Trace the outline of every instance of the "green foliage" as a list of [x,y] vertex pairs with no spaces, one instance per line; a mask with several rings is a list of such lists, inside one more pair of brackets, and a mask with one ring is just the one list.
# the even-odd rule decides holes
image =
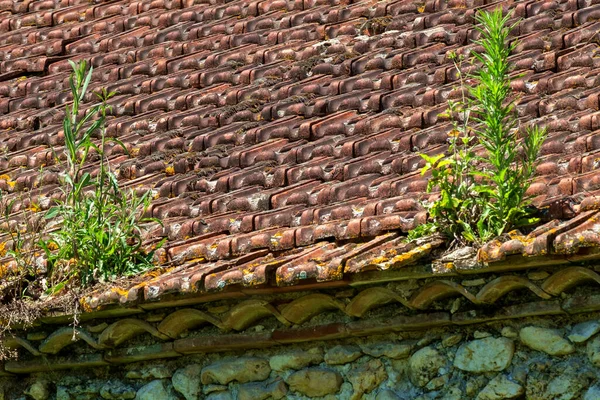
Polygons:
[[[513,27],[508,25],[510,14],[503,17],[501,8],[491,12],[479,12],[476,17],[481,38],[475,42],[485,50],[481,53],[474,53],[474,59],[480,64],[474,73],[465,77],[477,81],[477,86],[467,87],[461,68],[463,59],[454,55],[453,60],[458,71],[463,97],[460,102],[449,102],[449,114],[458,115],[460,121],[454,120],[454,128],[449,135],[449,154],[433,156],[422,154],[426,164],[421,173],[431,172],[428,190],[439,189],[439,200],[428,206],[431,221],[410,234],[409,238],[436,231],[446,234],[460,243],[473,243],[478,245],[515,227],[536,222],[528,213],[526,193],[530,179],[534,174],[537,155],[546,137],[546,131],[536,126],[526,128],[524,137],[520,139],[515,112],[516,99],[511,90],[510,66],[508,58],[516,43],[508,44],[508,36]],[[478,156],[475,151],[478,144],[485,150],[485,157]]]
[[[2,227],[1,231],[10,239],[10,243],[4,242],[0,244],[0,256],[8,256],[14,260],[15,264],[2,278],[4,285],[2,293],[2,298],[9,299],[29,297],[33,294],[30,286],[31,278],[35,276],[39,266],[37,260],[37,252],[32,249],[32,245],[38,241],[41,235],[43,222],[35,213],[37,206],[28,197],[30,207],[15,211],[17,204],[23,204],[26,200],[21,196],[9,199],[0,190],[0,219]],[[15,222],[13,213],[20,216],[20,223]]]
[[[120,188],[116,178],[106,160],[104,150],[109,140],[125,148],[119,141],[106,136],[106,115],[110,108],[107,102],[116,93],[104,91],[96,93],[99,103],[88,109],[83,117],[79,118],[80,106],[85,97],[92,75],[92,67],[88,70],[84,61],[78,64],[70,63],[74,71],[69,79],[74,102],[67,108],[63,123],[67,172],[64,176],[64,200],[49,210],[45,216],[48,220],[57,218],[61,223],[60,228],[39,242],[48,257],[48,272],[55,284],[50,290],[60,290],[71,278],[78,278],[84,286],[100,278],[106,280],[116,277],[134,274],[151,266],[152,252],[146,252],[142,247],[142,224],[155,220],[140,217],[151,201],[149,191],[138,197],[133,190],[126,191]],[[85,168],[90,152],[96,153],[100,160],[98,172],[94,177]],[[94,135],[99,136],[99,145],[94,143]]]

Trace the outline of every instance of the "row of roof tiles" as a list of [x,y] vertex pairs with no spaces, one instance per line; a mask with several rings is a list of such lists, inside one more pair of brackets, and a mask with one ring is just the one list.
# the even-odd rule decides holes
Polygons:
[[[512,84],[521,97],[517,109],[521,121],[546,125],[550,135],[542,150],[537,175],[530,189],[535,204],[547,208],[545,219],[574,217],[578,202],[600,189],[597,167],[600,121],[598,37],[600,2],[584,0],[495,2],[469,1],[384,2],[288,1],[283,0],[218,2],[170,1],[122,1],[91,3],[64,1],[0,2],[0,145],[6,154],[0,158],[0,189],[23,201],[14,208],[13,223],[23,223],[18,212],[32,205],[45,210],[59,197],[59,170],[54,156],[62,152],[62,108],[71,101],[68,89],[69,60],[89,59],[95,70],[90,88],[117,90],[107,131],[124,142],[130,154],[115,146],[107,152],[123,186],[154,191],[155,200],[148,214],[164,220],[164,229],[151,229],[149,241],[165,235],[172,241],[164,250],[165,260],[187,262],[185,255],[201,248],[196,256],[216,262],[253,251],[302,251],[322,239],[364,242],[387,231],[406,231],[425,219],[420,200],[432,199],[426,192],[427,177],[418,174],[423,162],[418,153],[436,154],[445,151],[451,124],[443,115],[448,100],[462,96],[455,87],[459,74],[449,58],[450,51],[466,55],[477,47],[469,43],[478,36],[471,20],[477,8],[512,7],[515,18],[523,18],[512,34],[520,43],[511,59],[519,76]],[[93,172],[97,167],[93,161],[85,168]]]

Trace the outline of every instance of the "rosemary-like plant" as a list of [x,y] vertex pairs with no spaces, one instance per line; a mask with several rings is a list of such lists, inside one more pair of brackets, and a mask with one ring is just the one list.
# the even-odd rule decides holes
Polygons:
[[[535,222],[527,207],[529,202],[525,195],[534,172],[538,153],[546,137],[546,131],[536,126],[527,127],[523,138],[519,137],[518,123],[515,111],[516,98],[511,89],[509,56],[517,42],[508,43],[508,35],[515,25],[509,25],[510,14],[503,16],[501,8],[491,12],[480,12],[475,16],[481,36],[476,43],[483,48],[483,52],[474,54],[474,58],[479,64],[476,72],[466,77],[478,81],[474,87],[467,86],[461,69],[462,59],[452,57],[459,74],[460,87],[463,93],[463,100],[449,103],[449,114],[460,116],[461,123],[455,120],[453,129],[449,134],[449,154],[432,157],[422,154],[426,164],[421,173],[431,172],[428,190],[439,189],[439,200],[428,206],[431,221],[410,233],[409,239],[436,231],[446,234],[459,243],[479,245],[516,227]],[[481,145],[485,151],[485,157],[476,156],[475,145]],[[464,96],[465,92],[469,93],[469,99]]]

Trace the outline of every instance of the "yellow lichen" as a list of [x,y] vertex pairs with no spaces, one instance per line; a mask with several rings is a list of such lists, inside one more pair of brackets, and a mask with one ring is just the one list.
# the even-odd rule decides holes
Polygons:
[[79,302],[82,309],[86,312],[90,312],[93,310],[92,308],[86,300],[85,298],[81,298]]
[[5,174],[1,174],[3,175],[0,175],[0,180],[5,180],[7,184],[10,188],[14,188],[16,184],[16,182],[11,179],[9,175]]
[[165,172],[167,176],[171,176],[174,175],[175,171],[173,166],[168,166],[165,168]]
[[123,289],[119,287],[115,287],[110,290],[115,293],[116,293],[120,296],[127,296],[128,294],[128,290]]
[[389,258],[381,256],[382,257],[373,258],[375,259],[371,260],[371,263],[376,264],[383,264],[389,262]]
[[33,213],[37,213],[37,212],[41,211],[41,207],[37,203],[31,202],[29,206],[29,210],[33,212]]

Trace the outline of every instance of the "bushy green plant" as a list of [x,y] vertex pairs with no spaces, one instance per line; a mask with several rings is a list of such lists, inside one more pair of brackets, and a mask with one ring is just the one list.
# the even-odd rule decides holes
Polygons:
[[[462,59],[454,55],[453,59],[458,71],[463,99],[457,102],[449,102],[449,114],[460,117],[460,121],[454,121],[454,128],[449,135],[449,155],[441,154],[433,157],[423,154],[426,164],[422,172],[432,171],[428,190],[439,189],[439,200],[428,206],[431,221],[410,233],[409,239],[437,231],[445,234],[462,244],[473,243],[478,245],[515,227],[536,222],[527,209],[528,201],[525,195],[535,170],[537,156],[546,136],[546,131],[536,126],[526,127],[524,137],[520,138],[515,109],[516,97],[511,90],[510,66],[508,58],[517,43],[508,44],[509,33],[515,27],[509,25],[510,14],[503,16],[501,8],[491,12],[481,12],[476,15],[477,29],[482,35],[476,43],[484,49],[482,53],[475,53],[474,58],[479,64],[474,73],[465,77],[477,81],[475,86],[467,86],[461,69]],[[477,156],[475,149],[478,144],[485,150],[485,157]]]
[[[77,64],[71,63],[73,70],[69,81],[73,97],[72,106],[67,106],[63,123],[66,161],[66,172],[62,177],[64,184],[64,200],[47,212],[46,219],[57,219],[61,221],[58,230],[49,233],[48,238],[40,242],[48,258],[48,271],[58,285],[53,286],[56,291],[72,278],[78,278],[84,286],[98,279],[107,279],[136,273],[152,265],[152,252],[146,252],[142,247],[142,224],[152,220],[141,217],[151,200],[148,192],[138,197],[134,191],[121,189],[114,174],[109,168],[104,151],[109,140],[125,148],[117,139],[106,137],[106,117],[110,107],[107,102],[116,93],[103,90],[96,94],[99,103],[88,109],[83,117],[79,118],[80,106],[85,97],[92,75],[92,67],[88,70],[84,61]],[[93,176],[84,168],[90,152],[95,152],[100,160],[97,174]],[[94,143],[94,135],[99,136],[99,144]]]

